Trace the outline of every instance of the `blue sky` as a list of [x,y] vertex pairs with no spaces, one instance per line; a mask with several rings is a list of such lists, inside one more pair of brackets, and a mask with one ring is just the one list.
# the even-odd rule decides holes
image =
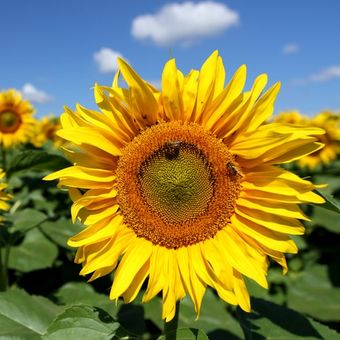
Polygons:
[[1,41],[0,46],[0,89],[16,88],[31,98],[39,116],[51,114],[60,115],[64,105],[73,107],[77,102],[94,109],[92,89],[94,82],[105,85],[111,84],[115,66],[114,56],[118,54],[127,59],[142,77],[157,84],[160,79],[164,63],[171,57],[175,57],[179,68],[187,73],[191,68],[199,68],[204,60],[217,48],[224,60],[228,78],[243,63],[247,64],[248,70],[247,89],[258,74],[265,72],[269,77],[269,85],[277,81],[282,81],[282,88],[275,107],[275,113],[284,110],[297,109],[304,113],[312,115],[324,109],[340,110],[340,0],[321,1],[315,0],[264,0],[196,1],[106,0],[95,1],[83,0],[60,0],[56,1],[36,0],[1,0],[0,16]]

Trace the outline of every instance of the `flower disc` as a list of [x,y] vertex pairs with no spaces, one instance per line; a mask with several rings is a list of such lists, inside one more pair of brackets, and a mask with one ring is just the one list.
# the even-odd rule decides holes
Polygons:
[[235,201],[240,190],[240,183],[241,175],[230,171],[228,164],[234,164],[234,160],[227,147],[213,136],[195,124],[181,124],[177,122],[161,123],[147,130],[134,139],[124,150],[123,156],[119,159],[117,175],[118,199],[126,225],[133,229],[139,237],[143,237],[153,243],[170,248],[177,248],[194,244],[214,236],[218,230],[226,226],[234,210]]
[[16,131],[20,125],[21,123],[21,119],[19,115],[17,113],[8,111],[3,111],[5,112],[0,112],[0,131],[3,133],[12,133]]

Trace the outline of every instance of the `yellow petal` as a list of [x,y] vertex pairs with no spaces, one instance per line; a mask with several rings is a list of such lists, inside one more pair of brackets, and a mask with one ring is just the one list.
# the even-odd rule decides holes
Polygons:
[[71,128],[60,130],[57,133],[58,136],[65,139],[77,144],[87,144],[98,148],[114,156],[122,156],[122,145],[118,141],[114,139],[113,135],[109,136],[103,131],[99,131],[98,128],[79,127],[77,128]]
[[240,235],[245,234],[249,236],[258,242],[274,250],[284,252],[293,253],[297,253],[297,247],[293,241],[285,234],[279,233],[264,227],[251,221],[247,220],[241,216],[236,214],[231,217],[231,222],[234,227],[239,233]]
[[228,110],[230,106],[241,93],[245,84],[246,78],[246,66],[242,64],[235,73],[225,89],[214,100],[209,107],[205,116],[207,120],[203,120],[204,123],[207,129],[214,131],[222,125],[224,121],[230,119],[230,110]]
[[196,103],[196,99],[198,87],[198,82],[199,72],[196,70],[191,70],[191,72],[185,77],[183,85],[183,92],[182,96],[183,106],[183,119],[185,122],[190,121],[193,114],[193,111]]
[[216,71],[218,63],[218,51],[214,51],[207,59],[202,66],[199,74],[197,98],[195,112],[193,119],[194,123],[199,121],[204,110],[209,104],[213,100],[214,91],[216,76]]
[[118,58],[118,62],[119,68],[126,82],[129,86],[132,92],[138,106],[141,118],[145,116],[148,122],[152,124],[157,121],[158,104],[152,92],[145,82],[139,76],[122,58]]
[[262,201],[254,199],[239,198],[236,202],[238,207],[243,207],[256,210],[260,212],[263,211],[270,214],[289,217],[293,218],[302,219],[307,221],[311,221],[300,209],[296,204],[293,204],[281,202],[270,202]]
[[298,220],[284,216],[274,215],[264,212],[256,210],[243,207],[239,207],[235,209],[236,213],[240,215],[246,219],[260,225],[277,232],[289,234],[294,235],[300,235],[304,234],[304,228],[302,224]]
[[237,301],[240,306],[244,311],[249,312],[251,311],[250,298],[248,292],[241,274],[236,270],[234,268],[233,274],[234,290],[237,300]]
[[178,74],[175,59],[170,59],[166,64],[163,71],[162,80],[162,97],[164,108],[165,113],[169,120],[181,120],[183,115],[183,108],[182,95],[178,78]]
[[113,284],[110,293],[110,299],[115,299],[116,300],[126,291],[136,275],[139,271],[150,258],[152,250],[152,243],[143,239],[136,238],[133,240],[131,240],[128,248],[123,256],[121,261],[115,273],[114,278]]
[[122,223],[122,215],[117,215],[113,217],[111,216],[106,218],[94,224],[89,227],[87,227],[82,231],[76,235],[69,239],[68,244],[69,246],[74,247],[84,246],[84,245],[98,242],[106,238],[110,238],[114,235],[116,231]]

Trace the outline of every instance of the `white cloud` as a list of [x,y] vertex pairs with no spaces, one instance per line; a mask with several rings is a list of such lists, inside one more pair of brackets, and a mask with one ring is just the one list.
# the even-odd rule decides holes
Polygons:
[[340,78],[340,66],[332,66],[325,69],[324,69],[318,73],[311,75],[309,79],[313,82],[322,82],[330,80],[334,78]]
[[239,14],[229,8],[224,4],[211,1],[205,1],[197,3],[189,1],[182,3],[174,3],[168,4],[163,7],[155,14],[147,14],[136,17],[133,21],[131,32],[134,37],[138,39],[150,39],[157,44],[163,46],[168,46],[178,42],[185,44],[189,44],[197,39],[216,35],[230,27],[239,24]]
[[298,85],[304,85],[310,83],[321,82],[325,82],[336,78],[340,78],[340,65],[335,65],[337,66],[332,66],[324,69],[319,72],[320,73],[315,73],[306,78],[298,79],[294,79],[291,84]]
[[117,59],[118,57],[122,57],[121,53],[120,53],[109,48],[103,47],[98,51],[94,53],[93,58],[98,67],[99,71],[102,73],[108,73],[116,71],[118,68]]
[[53,100],[53,97],[41,90],[38,90],[35,86],[30,83],[25,83],[22,88],[21,92],[24,98],[34,103],[44,104]]
[[284,54],[293,54],[298,52],[299,50],[299,46],[297,44],[293,43],[289,43],[285,45],[284,45],[282,50]]

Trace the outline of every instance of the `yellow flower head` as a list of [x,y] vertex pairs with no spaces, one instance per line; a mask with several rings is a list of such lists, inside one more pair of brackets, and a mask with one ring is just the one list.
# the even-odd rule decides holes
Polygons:
[[274,122],[291,124],[295,124],[299,125],[304,123],[305,117],[301,115],[298,111],[290,111],[286,112],[282,112],[277,115],[274,119]]
[[21,94],[13,89],[0,93],[0,146],[7,148],[20,143],[25,143],[33,133],[34,120],[33,116],[33,108],[28,100],[22,100]]
[[[0,170],[0,210],[2,210],[7,211],[10,207],[7,202],[9,200],[13,197],[5,192],[3,191],[7,188],[7,184],[3,182],[2,181],[5,176],[5,172],[1,169]],[[0,222],[3,220],[1,216],[0,218]]]
[[340,154],[340,115],[336,115],[330,112],[326,111],[320,113],[311,119],[306,118],[304,124],[305,126],[312,127],[319,127],[325,130],[325,134],[316,136],[319,141],[324,144],[324,148],[321,149],[298,160],[297,165],[302,168],[308,168],[309,170],[313,170],[320,165],[328,165],[337,158],[337,155]]
[[55,147],[59,147],[63,144],[63,139],[62,139],[56,135],[56,131],[60,129],[61,127],[60,123],[58,118],[54,117],[50,117],[45,116],[41,120],[37,120],[35,126],[35,133],[32,139],[32,144],[38,148],[48,141],[52,141]]
[[[205,62],[200,70],[193,70],[186,75],[177,69],[174,58],[167,62],[162,75],[162,91],[158,91],[144,80],[123,60],[119,58],[119,69],[111,87],[95,86],[95,96],[100,112],[90,110],[78,105],[76,111],[68,110],[61,116],[62,129],[57,133],[71,144],[64,149],[75,165],[46,176],[47,180],[59,179],[60,184],[70,188],[70,193],[74,202],[71,210],[73,219],[79,218],[86,226],[84,230],[69,240],[69,246],[78,247],[76,262],[83,264],[81,275],[92,273],[90,280],[114,272],[114,279],[109,298],[117,300],[121,295],[127,303],[135,299],[144,282],[149,279],[142,300],[147,302],[161,292],[163,297],[163,317],[168,321],[174,317],[177,301],[189,294],[198,315],[207,285],[214,288],[222,299],[249,312],[250,300],[244,281],[245,275],[267,288],[266,277],[269,257],[287,269],[284,253],[297,253],[297,247],[288,234],[303,234],[305,228],[297,219],[308,220],[298,207],[299,203],[309,202],[322,203],[322,199],[312,192],[314,184],[274,165],[293,161],[321,148],[314,136],[324,132],[318,128],[302,129],[278,123],[261,125],[270,117],[280,85],[276,84],[263,93],[267,80],[265,73],[258,76],[250,90],[242,93],[246,78],[246,66],[241,66],[225,87],[225,71],[222,60],[216,50]],[[121,73],[129,88],[121,88],[117,82]]]

